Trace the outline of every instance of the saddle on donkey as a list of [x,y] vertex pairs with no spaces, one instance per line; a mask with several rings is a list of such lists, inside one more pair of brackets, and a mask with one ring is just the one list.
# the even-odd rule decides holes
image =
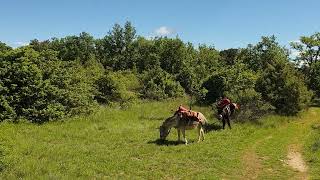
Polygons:
[[182,117],[188,120],[194,121],[201,122],[199,115],[199,112],[193,111],[186,108],[181,105],[180,105],[177,111],[176,112],[176,113],[180,113],[181,117]]

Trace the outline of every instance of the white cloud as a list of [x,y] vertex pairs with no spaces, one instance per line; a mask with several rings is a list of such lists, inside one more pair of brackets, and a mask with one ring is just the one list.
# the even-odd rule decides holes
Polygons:
[[20,42],[15,42],[14,45],[18,47],[21,46],[25,46],[29,44],[28,42],[24,42],[18,41]]
[[168,36],[174,33],[174,30],[170,28],[165,26],[163,26],[159,27],[159,28],[155,30],[155,34],[158,36]]
[[290,41],[293,42],[301,42],[300,39],[295,39],[297,40]]
[[289,42],[291,43],[300,43],[300,40],[293,40],[291,41]]
[[148,40],[151,40],[155,38],[154,36],[150,35],[144,37]]
[[295,58],[300,55],[300,52],[294,49],[292,49],[290,53],[290,57],[293,58]]

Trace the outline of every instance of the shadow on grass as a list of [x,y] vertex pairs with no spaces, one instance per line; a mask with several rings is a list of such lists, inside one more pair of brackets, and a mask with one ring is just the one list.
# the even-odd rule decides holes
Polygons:
[[212,124],[206,124],[205,127],[205,132],[207,133],[213,131],[221,130],[222,129],[222,125],[218,125],[214,123]]
[[184,144],[184,142],[180,141],[181,142],[169,140],[165,140],[157,139],[158,140],[150,141],[149,140],[148,144],[155,144],[161,146],[176,146],[182,144]]

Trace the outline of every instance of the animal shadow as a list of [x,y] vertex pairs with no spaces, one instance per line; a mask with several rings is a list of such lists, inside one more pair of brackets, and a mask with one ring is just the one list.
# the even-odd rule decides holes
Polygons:
[[176,146],[180,144],[184,144],[184,142],[180,141],[181,142],[169,140],[165,140],[157,139],[158,140],[150,141],[149,140],[148,144],[155,144],[161,146]]
[[210,124],[206,124],[205,127],[205,132],[207,133],[213,131],[215,131],[223,129],[221,125],[218,125],[214,123]]

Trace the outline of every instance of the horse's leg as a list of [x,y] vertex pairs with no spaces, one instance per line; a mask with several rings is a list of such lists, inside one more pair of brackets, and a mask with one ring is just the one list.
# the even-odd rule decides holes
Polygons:
[[227,122],[230,129],[231,129],[230,120],[229,116],[228,118],[227,116]]
[[178,142],[180,142],[181,141],[180,136],[180,131],[181,133],[180,129],[177,129],[178,137]]
[[223,116],[222,120],[223,124],[223,129],[225,129],[225,122],[226,124],[225,119]]
[[186,146],[188,143],[188,142],[185,135],[185,128],[182,129],[182,133]]

